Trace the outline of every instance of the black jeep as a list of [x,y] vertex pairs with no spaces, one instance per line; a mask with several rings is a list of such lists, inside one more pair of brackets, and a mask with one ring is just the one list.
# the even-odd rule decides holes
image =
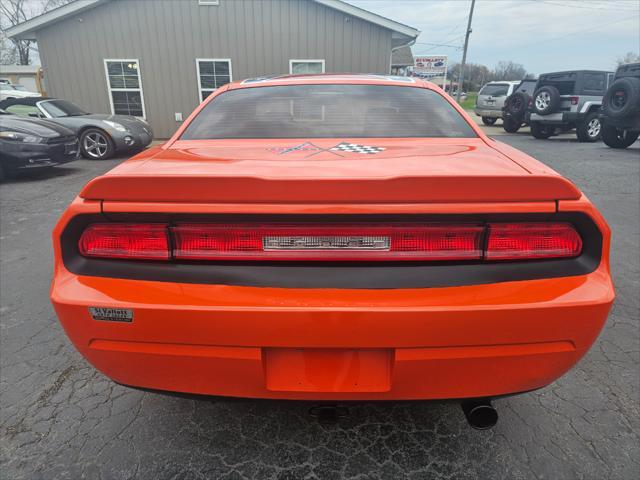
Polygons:
[[517,132],[523,125],[528,125],[530,117],[530,109],[532,102],[532,96],[535,90],[537,80],[533,79],[523,79],[514,89],[512,94],[506,100],[502,109],[503,127],[506,132],[511,133]]
[[620,65],[616,71],[614,81],[605,93],[603,100],[601,119],[602,125],[602,138],[605,144],[613,148],[625,148],[633,144],[640,134],[640,63]]
[[601,138],[600,109],[603,97],[608,86],[613,80],[613,72],[586,70],[578,70],[543,74],[539,77],[533,97],[532,110],[530,117],[530,126],[532,135],[536,138],[545,139],[559,132],[569,131],[574,128],[579,142],[595,142]]

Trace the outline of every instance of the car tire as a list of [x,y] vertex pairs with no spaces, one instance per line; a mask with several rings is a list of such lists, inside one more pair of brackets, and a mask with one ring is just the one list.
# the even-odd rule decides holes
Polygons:
[[560,102],[560,94],[557,88],[550,86],[543,86],[534,93],[533,102],[533,107],[536,112],[541,115],[547,115],[553,113],[558,109]]
[[516,92],[508,97],[506,101],[506,108],[508,112],[514,116],[520,116],[524,113],[528,106],[530,98],[528,94],[524,92]]
[[531,122],[530,127],[531,133],[534,138],[539,139],[547,139],[551,137],[555,132],[555,128],[549,125],[542,125],[538,122]]
[[484,117],[483,115],[482,120],[482,121],[485,125],[490,126],[494,125],[496,123],[497,119],[498,118],[488,117]]
[[96,128],[90,128],[83,131],[80,136],[80,145],[82,156],[87,159],[92,160],[103,160],[112,157],[115,151],[114,143],[110,136],[103,130]]
[[508,133],[517,133],[520,128],[522,124],[523,123],[516,119],[511,117],[508,117],[503,119],[503,129]]
[[640,135],[640,131],[636,131],[622,130],[610,125],[602,125],[602,139],[606,145],[612,148],[621,149],[627,148],[635,142]]
[[602,135],[602,124],[598,112],[593,112],[589,113],[585,116],[584,120],[576,125],[576,135],[579,142],[596,142],[600,140]]
[[603,98],[603,109],[605,114],[613,118],[622,118],[636,114],[640,108],[640,78],[628,77],[616,79],[606,92]]

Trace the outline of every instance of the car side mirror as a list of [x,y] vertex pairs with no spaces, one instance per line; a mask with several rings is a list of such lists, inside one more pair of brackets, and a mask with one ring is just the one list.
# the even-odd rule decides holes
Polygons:
[[29,112],[28,115],[29,117],[40,118],[41,118],[41,115],[37,112]]

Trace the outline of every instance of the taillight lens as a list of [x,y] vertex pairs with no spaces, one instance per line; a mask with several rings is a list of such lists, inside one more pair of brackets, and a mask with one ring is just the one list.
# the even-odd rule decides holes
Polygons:
[[571,105],[578,105],[579,101],[579,97],[573,96],[571,98],[570,96],[570,101]]
[[574,257],[579,255],[582,250],[582,241],[578,233],[570,223],[540,223],[492,223],[488,225],[488,238],[485,255],[485,259],[492,260],[532,259],[543,258]]
[[233,260],[262,261],[408,261],[523,260],[549,258],[576,257],[582,252],[582,238],[570,223],[539,222],[534,223],[443,224],[390,223],[386,225],[374,224],[251,224],[180,224],[176,225],[116,223],[94,224],[87,227],[79,241],[79,251],[85,257],[150,260],[198,260],[221,261]]
[[160,224],[112,224],[92,224],[83,233],[79,242],[79,250],[82,255],[89,257],[154,260],[170,260],[170,250],[166,225]]
[[342,225],[327,225],[273,224],[269,225],[241,224],[183,224],[171,228],[174,240],[174,258],[186,260],[276,260],[322,261],[399,260],[461,260],[480,259],[482,255],[481,242],[483,227],[478,225],[456,225],[400,224],[383,226],[366,224]]

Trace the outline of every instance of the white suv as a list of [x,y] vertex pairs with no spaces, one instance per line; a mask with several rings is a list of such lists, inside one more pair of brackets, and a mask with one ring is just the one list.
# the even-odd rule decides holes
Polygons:
[[516,86],[520,84],[520,80],[516,81],[498,81],[490,82],[484,85],[478,94],[474,111],[478,116],[482,117],[482,120],[485,125],[493,125],[498,119],[502,118],[502,109],[506,99],[514,90]]

